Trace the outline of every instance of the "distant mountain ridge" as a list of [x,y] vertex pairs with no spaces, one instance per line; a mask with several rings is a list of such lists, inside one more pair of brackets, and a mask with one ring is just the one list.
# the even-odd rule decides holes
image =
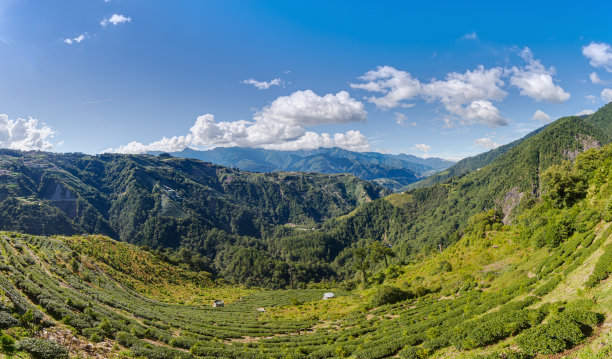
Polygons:
[[[373,181],[392,190],[398,190],[425,177],[444,170],[455,162],[437,158],[425,158],[404,154],[393,155],[374,152],[355,152],[337,148],[321,148],[310,150],[282,151],[250,148],[232,147],[219,147],[210,150],[202,151],[189,148],[182,151],[169,153],[175,157],[192,158],[225,166],[237,168],[247,171],[258,172],[292,171],[297,172],[315,172],[328,174],[349,173],[361,179]],[[150,152],[150,154],[159,154],[162,152]]]

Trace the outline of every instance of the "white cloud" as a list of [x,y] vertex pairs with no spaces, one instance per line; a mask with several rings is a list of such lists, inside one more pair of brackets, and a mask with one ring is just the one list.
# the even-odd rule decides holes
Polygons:
[[612,72],[612,49],[610,45],[606,43],[597,43],[593,42],[587,46],[583,47],[582,52],[584,56],[590,60],[590,64],[594,67],[598,67],[603,68],[609,72]]
[[454,72],[447,74],[446,80],[434,80],[427,84],[423,85],[423,95],[426,100],[430,101],[439,100],[449,112],[461,116],[467,113],[475,113],[462,106],[467,105],[469,106],[476,101],[487,102],[493,106],[490,100],[501,100],[508,94],[500,88],[505,84],[501,79],[503,72],[501,68],[486,69],[482,66],[478,66],[474,71],[467,71],[463,74]]
[[420,151],[425,152],[429,152],[431,150],[431,146],[426,144],[415,144],[414,148]]
[[83,41],[86,37],[86,35],[85,33],[73,38],[65,38],[63,42],[69,45],[71,45],[75,43],[79,43]]
[[109,18],[105,18],[99,23],[103,26],[105,26],[109,24],[109,23],[115,26],[119,24],[132,22],[131,21],[131,17],[129,17],[119,14],[114,14]]
[[591,109],[585,109],[575,114],[574,116],[585,116],[593,114],[595,111]]
[[187,135],[165,138],[146,145],[138,142],[133,142],[115,149],[110,149],[105,152],[138,153],[149,151],[178,151],[190,146],[207,148],[221,146],[255,147],[273,149],[309,149],[321,147],[339,147],[356,151],[366,151],[371,148],[366,137],[358,131],[351,130],[345,133],[330,134],[307,131],[306,127],[324,124],[356,122],[364,121],[367,116],[362,103],[350,97],[348,93],[343,91],[337,93],[320,96],[309,90],[305,91],[297,91],[290,95],[279,97],[268,106],[255,114],[252,121],[217,122],[212,114],[199,116]]
[[606,88],[601,91],[601,99],[606,103],[612,102],[612,89],[610,88]]
[[303,126],[311,126],[323,124],[357,122],[365,121],[367,113],[364,109],[363,103],[350,97],[349,93],[345,91],[341,91],[336,94],[327,94],[323,96],[319,96],[311,90],[297,91],[288,96],[281,96],[274,101],[255,116],[256,121],[261,121]]
[[460,39],[465,40],[477,40],[478,38],[476,32],[470,32],[472,33],[467,33],[460,38]]
[[474,140],[474,144],[477,146],[482,147],[488,149],[494,149],[500,146],[500,144],[495,142],[491,138],[487,137],[484,137]]
[[490,100],[502,100],[507,94],[501,88],[505,83],[500,79],[504,72],[502,68],[485,69],[482,65],[471,71],[467,70],[464,74],[453,72],[448,74],[444,80],[433,80],[428,83],[421,83],[418,79],[414,79],[409,73],[401,71],[389,66],[382,66],[359,77],[366,82],[350,85],[354,88],[382,94],[380,97],[372,96],[367,100],[384,109],[402,106],[413,106],[404,102],[420,97],[429,102],[438,101],[451,113],[462,117],[466,123],[481,123],[491,126],[505,125],[507,122]]
[[268,89],[272,86],[280,86],[281,82],[281,78],[277,78],[267,82],[265,81],[258,81],[254,79],[250,78],[251,79],[243,80],[242,83],[254,86],[255,87],[260,90],[264,90]]
[[371,92],[381,93],[385,96],[377,97],[373,96],[368,98],[368,100],[381,108],[391,108],[401,106],[410,106],[402,101],[404,101],[412,99],[420,94],[421,90],[420,82],[416,79],[412,78],[411,74],[396,69],[390,66],[380,66],[375,70],[371,70],[359,78],[367,82],[359,84],[350,84],[352,88],[365,90]]
[[510,83],[514,86],[520,88],[520,94],[530,97],[538,101],[547,101],[553,103],[562,103],[569,99],[571,95],[563,90],[560,86],[554,84],[553,77],[555,71],[553,67],[546,69],[539,60],[533,58],[533,54],[529,48],[525,48],[521,53],[521,57],[527,62],[526,66],[522,68],[512,67],[511,71]]
[[501,116],[498,109],[489,101],[482,100],[478,100],[472,102],[465,107],[458,107],[456,110],[456,114],[460,115],[462,118],[461,124],[466,125],[477,123],[489,126],[489,127],[504,126],[508,125],[509,121]]
[[32,118],[26,119],[19,118],[16,120],[10,120],[6,114],[0,114],[0,148],[8,148],[18,150],[51,150],[54,146],[48,141],[57,133],[48,126],[44,124],[39,124],[38,120]]
[[547,123],[551,120],[550,116],[546,113],[538,109],[539,110],[536,110],[532,117],[532,120],[536,120],[543,123]]
[[593,72],[589,74],[589,78],[593,84],[604,84],[604,81],[601,80],[596,72]]

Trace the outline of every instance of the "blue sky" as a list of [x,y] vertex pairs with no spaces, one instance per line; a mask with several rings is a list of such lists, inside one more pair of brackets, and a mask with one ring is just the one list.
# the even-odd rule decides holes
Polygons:
[[134,152],[237,145],[277,149],[290,149],[337,146],[349,149],[460,158],[507,143],[557,118],[599,108],[612,99],[612,27],[608,24],[612,6],[607,2],[552,2],[430,1],[426,2],[278,1],[22,0],[0,0],[0,147],[94,153],[105,151]]

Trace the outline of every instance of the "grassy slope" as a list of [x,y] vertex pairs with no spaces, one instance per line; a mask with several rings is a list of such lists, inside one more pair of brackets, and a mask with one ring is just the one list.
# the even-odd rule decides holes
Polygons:
[[[401,356],[462,357],[521,350],[517,343],[529,326],[540,327],[560,316],[557,309],[572,306],[606,315],[604,322],[595,328],[594,334],[579,347],[565,353],[571,357],[596,358],[611,352],[612,278],[604,279],[592,288],[584,286],[612,239],[612,146],[603,149],[588,151],[576,160],[575,170],[584,175],[589,186],[586,197],[565,208],[555,208],[547,199],[526,211],[513,225],[505,226],[494,212],[483,212],[471,218],[461,239],[441,253],[425,257],[406,266],[387,270],[385,283],[418,293],[418,288],[428,288],[434,292],[393,304],[374,306],[371,301],[377,294],[377,287],[351,293],[336,292],[340,297],[330,301],[319,300],[324,290],[257,291],[215,285],[205,274],[172,267],[136,247],[101,237],[60,237],[50,238],[4,233],[0,237],[3,264],[0,279],[7,288],[14,284],[13,296],[22,298],[20,306],[38,308],[51,321],[49,331],[69,328],[83,341],[107,336],[111,343],[121,344],[104,354],[117,356],[124,347],[139,355],[178,355],[186,357],[214,354],[223,357],[316,357],[352,356],[358,358],[377,358],[397,354]],[[543,316],[510,334],[480,343],[481,337],[469,337],[475,333],[483,333],[482,323],[495,323],[497,313],[538,313]],[[539,238],[561,218],[570,218],[576,232],[555,247],[537,245]],[[211,298],[224,299],[230,304],[221,310],[204,305]],[[540,288],[558,276],[561,281],[544,292]],[[16,337],[28,335],[28,329],[6,331]],[[169,352],[171,345],[192,350]],[[110,318],[110,327],[103,325],[103,318]]]

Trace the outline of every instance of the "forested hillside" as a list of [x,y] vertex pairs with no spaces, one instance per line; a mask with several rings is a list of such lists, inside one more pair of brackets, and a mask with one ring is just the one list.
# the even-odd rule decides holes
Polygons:
[[[552,165],[542,173],[541,196],[508,226],[494,209],[479,212],[469,218],[460,239],[440,253],[432,253],[408,265],[387,263],[377,245],[361,247],[350,280],[340,284],[328,283],[311,284],[311,289],[266,291],[227,285],[211,279],[206,272],[194,272],[166,260],[160,254],[98,236],[44,237],[7,232],[0,233],[1,270],[0,321],[3,331],[1,352],[33,357],[60,358],[78,354],[119,358],[141,356],[149,358],[329,358],[334,357],[371,358],[560,358],[606,359],[612,352],[612,155],[612,144],[600,149],[593,148],[560,165]],[[225,301],[223,308],[206,305],[213,299]],[[334,299],[322,300],[323,292],[334,292]]]
[[408,259],[422,252],[446,247],[459,239],[465,228],[469,217],[484,210],[495,210],[506,224],[527,208],[534,206],[541,194],[541,174],[550,166],[574,159],[579,152],[610,142],[608,134],[586,119],[578,117],[566,117],[555,122],[494,159],[489,165],[459,177],[454,177],[441,184],[392,195],[384,199],[362,206],[350,215],[328,224],[333,238],[348,238],[369,240],[384,239],[395,246],[396,253],[402,258]]
[[[157,156],[59,154],[0,150],[0,228],[36,234],[61,234],[94,233],[153,248],[174,248],[185,247],[202,257],[199,266],[214,271],[224,271],[225,267],[232,267],[234,263],[250,262],[251,266],[243,266],[245,275],[232,274],[232,279],[259,283],[278,282],[264,278],[252,270],[255,261],[260,271],[270,272],[282,264],[282,278],[288,277],[286,266],[280,259],[268,254],[266,239],[278,231],[285,232],[310,230],[321,222],[346,213],[360,204],[374,200],[390,192],[382,188],[349,175],[329,175],[310,173],[281,173],[261,174],[245,172],[195,160]],[[329,275],[328,271],[312,272],[309,279]],[[283,279],[278,285],[285,285],[289,280]]]
[[432,175],[417,182],[410,184],[402,189],[402,191],[411,190],[411,189],[428,187],[438,183],[442,183],[453,177],[459,177],[484,167],[494,161],[498,156],[502,155],[544,129],[546,127],[542,127],[517,140],[489,151],[470,157],[461,160],[456,163],[445,170]]
[[[435,184],[444,182],[451,178],[461,176],[481,168],[491,163],[499,156],[507,152],[524,141],[540,132],[546,128],[546,125],[515,141],[475,156],[466,158],[459,161],[445,170],[406,186],[403,190],[407,190],[431,186]],[[608,137],[612,136],[612,104],[608,104],[592,115],[582,116],[588,122],[601,129]]]
[[348,279],[353,274],[356,259],[355,249],[379,241],[391,246],[397,262],[408,262],[432,251],[446,248],[461,238],[470,217],[483,211],[494,210],[504,224],[508,224],[521,213],[538,202],[542,193],[542,174],[548,167],[572,160],[582,151],[608,143],[610,137],[605,126],[608,107],[589,117],[567,117],[559,120],[490,158],[490,164],[442,183],[383,198],[386,190],[352,176],[293,173],[249,173],[188,159],[158,156],[55,154],[2,151],[1,166],[0,228],[38,234],[55,234],[97,233],[163,251],[168,248],[182,250],[183,262],[192,267],[206,270],[231,282],[272,287],[298,286],[311,281]]

